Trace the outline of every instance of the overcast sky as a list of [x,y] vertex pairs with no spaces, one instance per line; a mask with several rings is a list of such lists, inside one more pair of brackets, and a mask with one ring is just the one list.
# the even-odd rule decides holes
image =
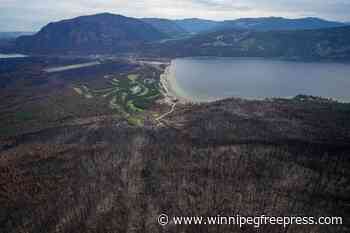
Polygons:
[[173,19],[178,18],[191,18],[195,17],[218,20],[227,19],[234,19],[244,17],[280,16],[292,18],[305,17],[309,16],[341,21],[350,21],[350,0],[0,0],[0,31],[34,31],[38,30],[49,22],[73,17],[83,15],[106,12],[121,14],[132,17],[154,17],[169,18]]

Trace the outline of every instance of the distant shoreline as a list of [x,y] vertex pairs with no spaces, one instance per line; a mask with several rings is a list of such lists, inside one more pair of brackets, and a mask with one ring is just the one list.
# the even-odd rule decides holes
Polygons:
[[13,53],[7,53],[9,54],[4,53],[0,53],[0,59],[4,59],[17,58],[24,58],[29,57],[28,55]]
[[171,70],[172,63],[170,63],[165,69],[164,74],[163,72],[160,76],[160,82],[162,93],[163,94],[165,103],[171,104],[175,102],[183,103],[183,104],[196,102],[194,100],[189,97],[185,95],[180,95],[179,93],[180,91],[178,86],[177,88],[176,79],[175,81],[172,73]]
[[82,68],[87,67],[94,66],[102,64],[101,63],[97,61],[98,62],[90,62],[77,64],[71,65],[61,66],[48,68],[44,69],[45,72],[50,73],[60,72],[69,70]]

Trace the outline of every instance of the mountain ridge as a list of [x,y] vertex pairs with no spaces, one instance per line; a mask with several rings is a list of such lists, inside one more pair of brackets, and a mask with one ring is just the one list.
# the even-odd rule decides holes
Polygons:
[[43,27],[39,32],[32,36],[23,36],[16,39],[15,48],[27,52],[32,52],[41,51],[50,53],[55,52],[85,51],[90,52],[113,52],[129,50],[138,44],[166,38],[166,36],[150,25],[138,19],[106,13],[83,16],[51,23]]
[[[305,51],[313,52],[308,48],[304,48],[303,41],[300,41],[300,36],[311,47],[320,46],[322,57],[327,57],[330,53],[325,51],[332,47],[336,50],[347,48],[337,48],[337,42],[333,47],[332,43],[337,41],[342,35],[349,39],[346,31],[339,29],[345,27],[343,23],[328,21],[316,18],[288,19],[280,17],[252,18],[247,18],[225,21],[215,21],[192,18],[180,20],[174,20],[151,18],[138,19],[110,13],[103,13],[94,15],[82,16],[50,23],[42,28],[39,32],[31,36],[22,36],[16,39],[12,49],[16,52],[35,54],[104,54],[127,53],[144,55],[145,50],[147,54],[173,57],[187,55],[191,56],[204,55],[227,56],[287,56],[318,57],[313,54],[306,54]],[[234,41],[229,41],[227,35],[237,33],[238,37],[255,34],[260,36],[265,33],[257,42],[254,36],[248,40],[231,37]],[[214,38],[209,39],[213,35],[222,36],[223,33],[225,40]],[[201,48],[193,41],[206,42]],[[289,44],[295,47],[289,48],[281,44]],[[315,35],[318,40],[313,44]],[[312,33],[305,32],[313,29]],[[327,36],[321,39],[320,35]],[[278,40],[271,35],[277,36]],[[342,53],[343,57],[348,55]],[[237,42],[244,42],[243,45]],[[334,36],[330,35],[334,32]]]
[[231,29],[229,28],[246,29],[261,30],[265,31],[278,30],[298,30],[319,29],[337,27],[341,27],[346,25],[346,24],[338,22],[326,20],[314,17],[307,17],[303,18],[291,19],[280,17],[264,17],[260,18],[243,18],[235,20],[226,20],[220,25],[215,30],[222,29]]
[[279,58],[296,59],[319,60],[350,60],[350,26],[323,29],[303,30],[292,31],[294,30],[276,31],[260,31],[237,29],[232,29],[197,35],[191,38],[182,40],[170,41],[166,43],[159,43],[145,48],[145,53],[150,56],[154,55],[158,56],[173,57],[207,56],[228,57],[258,57]]
[[317,29],[346,26],[346,23],[327,20],[315,17],[308,17],[292,19],[281,17],[258,17],[256,18],[241,18],[230,20],[223,20],[219,21],[203,19],[199,18],[193,18],[177,19],[173,20],[160,18],[151,18],[153,23],[157,21],[161,22],[165,20],[169,23],[177,26],[190,33],[196,34],[199,33],[223,30],[224,29],[242,29],[265,30],[298,30],[313,29]]
[[176,37],[184,35],[190,33],[176,23],[175,21],[167,19],[155,18],[141,18],[141,20],[151,25],[155,28],[161,32],[165,33],[167,36],[172,37]]

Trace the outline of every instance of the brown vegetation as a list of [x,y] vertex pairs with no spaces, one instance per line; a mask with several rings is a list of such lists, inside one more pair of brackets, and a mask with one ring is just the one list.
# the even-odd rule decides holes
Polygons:
[[[95,124],[64,126],[9,138],[1,149],[0,166],[1,185],[0,198],[1,211],[0,224],[2,232],[194,232],[297,232],[344,233],[350,231],[349,218],[350,214],[348,194],[349,190],[350,144],[349,105],[326,102],[290,100],[260,101],[226,100],[210,104],[180,107],[166,119],[167,126],[159,128],[151,125],[141,128],[127,126],[116,120],[105,120]],[[342,216],[345,222],[343,226],[308,226],[294,225],[284,229],[278,226],[266,225],[258,230],[252,227],[239,228],[232,226],[158,226],[156,219],[160,213],[166,213],[170,216],[207,216],[239,214],[243,215],[300,216]]]

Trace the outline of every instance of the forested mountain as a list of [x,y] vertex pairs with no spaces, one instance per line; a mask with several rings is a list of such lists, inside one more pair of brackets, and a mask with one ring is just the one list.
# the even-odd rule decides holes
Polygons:
[[183,28],[185,30],[190,33],[197,33],[206,32],[212,30],[220,24],[220,22],[216,21],[202,19],[194,18],[188,18],[190,19],[175,20],[176,24]]
[[143,18],[141,20],[151,25],[158,30],[163,33],[170,37],[176,37],[188,34],[188,31],[187,31],[176,23],[175,21],[166,19],[152,18]]
[[[105,13],[96,15],[80,17],[48,24],[36,34],[31,36],[20,36],[11,48],[14,52],[45,54],[58,54],[77,53],[81,54],[132,53],[144,55],[163,55],[171,57],[182,56],[254,56],[277,57],[328,58],[342,58],[347,59],[349,55],[349,27],[342,27],[342,23],[327,21],[315,18],[289,19],[272,17],[268,18],[242,19],[221,22],[201,19],[170,20],[153,18],[141,19],[130,18],[119,15]],[[182,37],[188,38],[179,40],[163,40]],[[6,50],[10,45],[2,43]]]
[[13,31],[15,32],[0,32],[0,39],[13,39],[19,37],[19,36],[30,35],[34,34],[34,32],[19,32]]
[[276,30],[295,30],[318,29],[347,26],[345,23],[330,21],[312,17],[295,19],[291,19],[279,17],[263,17],[259,18],[242,18],[234,20],[215,21],[195,18],[179,20],[157,19],[153,18],[149,19],[142,19],[146,22],[151,24],[161,31],[170,32],[170,34],[184,33],[185,32],[194,34],[211,32],[216,31],[220,31],[226,29],[245,29],[265,31]]
[[116,15],[106,13],[90,16],[84,16],[72,19],[51,23],[43,28],[36,34],[32,36],[25,36],[19,37],[16,41],[16,49],[23,52],[44,53],[67,53],[71,52],[88,53],[107,53],[132,50],[135,46],[145,42],[148,42],[166,38],[166,36],[150,25],[138,19],[125,17],[120,15]]
[[174,41],[170,41],[166,43],[156,43],[145,49],[145,53],[150,55],[174,57],[199,56],[218,56],[235,57],[239,56],[248,57],[273,57],[313,59],[350,59],[350,26],[340,27],[327,29],[288,31],[260,31],[231,29],[205,34],[201,34],[189,39]]
[[10,52],[14,49],[14,43],[17,37],[28,35],[32,35],[35,33],[33,32],[19,32],[15,31],[13,32],[0,32],[0,53],[3,52],[5,53]]
[[328,28],[346,26],[346,24],[338,22],[328,21],[322,19],[309,17],[310,18],[290,19],[279,17],[268,17],[266,18],[245,18],[234,20],[229,20],[221,22],[214,30],[233,29],[246,29],[267,31],[272,30],[296,30],[317,29]]

